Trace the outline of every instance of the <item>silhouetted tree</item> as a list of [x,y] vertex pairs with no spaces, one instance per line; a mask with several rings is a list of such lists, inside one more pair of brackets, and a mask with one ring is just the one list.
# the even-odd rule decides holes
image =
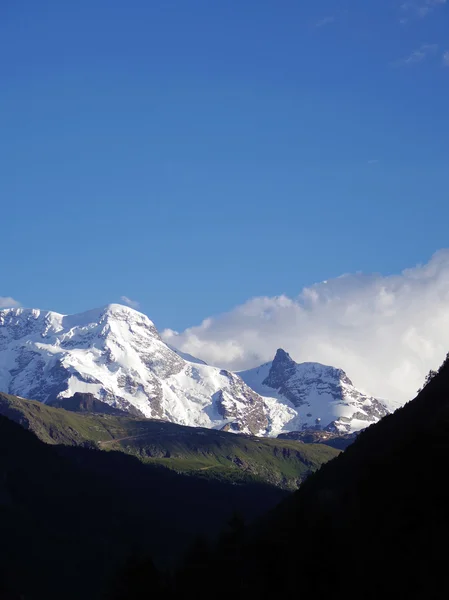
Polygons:
[[136,556],[131,556],[123,567],[119,572],[113,582],[112,588],[107,596],[107,600],[149,600],[154,598],[161,599],[170,598],[170,593],[169,586],[166,578],[155,566],[151,558],[144,558]]

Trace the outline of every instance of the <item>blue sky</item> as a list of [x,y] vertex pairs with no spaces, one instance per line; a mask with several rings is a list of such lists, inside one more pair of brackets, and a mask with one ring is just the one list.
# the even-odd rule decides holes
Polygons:
[[449,4],[440,0],[395,1],[201,0],[80,0],[70,3],[53,0],[5,0],[0,7],[1,92],[0,97],[0,210],[2,242],[0,296],[14,298],[24,305],[72,313],[119,300],[124,295],[136,301],[158,326],[181,329],[261,295],[297,295],[304,286],[356,271],[388,275],[429,260],[433,252],[448,245],[449,190]]

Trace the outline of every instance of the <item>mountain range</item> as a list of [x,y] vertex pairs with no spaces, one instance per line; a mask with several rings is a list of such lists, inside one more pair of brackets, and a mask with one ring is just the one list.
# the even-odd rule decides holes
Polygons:
[[126,306],[112,304],[105,307],[73,315],[63,315],[49,311],[17,308],[0,310],[0,391],[48,403],[60,403],[78,393],[88,393],[114,408],[138,416],[164,420],[182,425],[220,429],[251,435],[275,437],[281,434],[313,429],[345,434],[355,433],[389,413],[386,403],[366,395],[356,389],[343,370],[315,363],[296,364],[282,348],[278,350],[273,361],[256,368],[237,373],[211,366],[164,343],[152,321],[146,315]]
[[[80,598],[130,600],[145,598],[209,598],[212,589],[218,598],[310,595],[316,598],[444,598],[448,596],[444,542],[448,533],[447,507],[449,496],[443,480],[449,452],[449,355],[438,372],[430,372],[418,397],[390,415],[385,404],[356,390],[343,370],[314,363],[297,364],[284,350],[278,350],[272,362],[240,373],[229,373],[224,387],[222,371],[166,346],[149,320],[133,310],[115,305],[71,317],[20,309],[0,311],[0,386],[34,393],[39,401],[0,393],[0,597],[11,600],[21,598]],[[251,409],[265,416],[269,426],[255,431],[267,438],[283,425],[277,440],[250,435]],[[205,420],[206,428],[175,424],[177,402],[184,406],[186,416]],[[224,397],[239,410],[226,419],[217,408]],[[171,405],[165,390],[177,382],[184,394],[180,400],[175,388]],[[134,388],[117,384],[128,375]],[[192,377],[192,368],[200,369],[201,379]],[[285,410],[291,418],[282,425]]]

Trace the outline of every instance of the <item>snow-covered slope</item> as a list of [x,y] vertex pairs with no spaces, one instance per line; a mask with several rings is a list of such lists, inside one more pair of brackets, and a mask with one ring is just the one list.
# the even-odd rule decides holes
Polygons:
[[343,371],[315,363],[296,364],[282,349],[278,351],[274,361],[257,368],[237,374],[208,365],[195,358],[172,349],[162,341],[154,325],[145,315],[125,306],[113,304],[103,308],[69,316],[53,312],[19,308],[0,310],[0,391],[44,402],[72,397],[76,392],[90,393],[112,406],[138,414],[186,425],[216,428],[226,427],[232,431],[271,436],[312,427],[326,428],[342,432],[350,432],[362,429],[388,412],[382,403],[357,391]]
[[180,350],[169,344],[167,344],[168,348],[169,348],[179,356],[185,360],[189,362],[191,362],[197,364],[207,365],[207,363],[206,362]]
[[249,388],[237,375],[202,363],[186,360],[163,342],[152,322],[144,315],[128,307],[113,304],[103,308],[69,316],[47,311],[27,309],[9,309],[0,311],[0,390],[16,395],[45,402],[53,399],[70,397],[76,392],[91,393],[110,405],[140,413],[144,416],[163,419],[190,426],[221,427],[228,425],[231,430],[262,435],[267,434],[269,409],[263,399]]
[[[306,363],[298,364],[283,350],[279,348],[273,361],[256,368],[238,373],[248,386],[266,399],[267,404],[271,407],[270,416],[274,433],[281,426],[284,431],[297,431],[315,427],[343,433],[358,431],[377,421],[389,412],[386,407],[380,400],[367,396],[356,389],[343,370],[316,363]],[[290,417],[287,421],[287,410]]]

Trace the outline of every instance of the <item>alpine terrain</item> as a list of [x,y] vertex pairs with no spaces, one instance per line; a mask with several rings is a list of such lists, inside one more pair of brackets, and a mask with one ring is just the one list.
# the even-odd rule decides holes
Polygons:
[[[237,532],[231,544],[217,548],[216,554],[204,554],[200,564],[180,572],[176,588],[183,591],[176,598],[187,597],[194,592],[198,599],[208,599],[219,568],[226,563],[227,572],[240,574],[233,578],[232,595],[236,598],[312,598],[322,600],[370,600],[389,599],[438,600],[449,597],[446,542],[449,534],[449,488],[445,482],[449,457],[449,355],[438,371],[429,373],[424,388],[415,399],[359,434],[355,442],[337,457],[308,478],[299,489],[245,532]],[[227,598],[228,590],[224,589],[219,598]],[[198,592],[198,580],[203,584]]]
[[89,393],[114,407],[127,410],[136,415],[161,419],[186,425],[220,428],[226,425],[237,431],[263,435],[269,424],[264,400],[249,388],[236,374],[206,365],[188,361],[167,346],[148,317],[128,307],[113,304],[100,309],[69,316],[47,311],[24,309],[12,309],[0,311],[0,390],[16,395],[46,402],[71,397],[77,392]]
[[271,436],[308,429],[324,429],[338,433],[352,433],[378,420],[388,412],[383,403],[356,390],[343,371],[314,363],[296,364],[284,350],[279,350],[272,362],[242,373],[235,373],[212,366],[170,347],[163,341],[154,325],[146,315],[126,306],[112,304],[102,308],[68,316],[49,311],[19,308],[0,310],[0,391],[22,397],[65,406],[63,402],[78,393],[88,393],[116,409],[124,410],[132,415],[164,420],[183,425],[220,429],[260,436]]
[[256,368],[238,373],[248,386],[263,397],[272,408],[274,414],[281,405],[295,415],[288,424],[289,431],[309,429],[324,429],[330,432],[345,434],[355,432],[365,428],[390,413],[385,404],[379,400],[359,392],[343,370],[317,363],[305,363],[299,364],[292,360],[288,353],[279,348],[273,361]]

